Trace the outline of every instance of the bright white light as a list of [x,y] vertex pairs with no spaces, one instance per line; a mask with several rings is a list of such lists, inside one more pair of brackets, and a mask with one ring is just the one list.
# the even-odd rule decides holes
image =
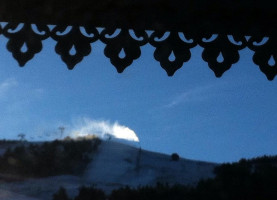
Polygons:
[[127,140],[139,142],[139,138],[137,136],[134,131],[127,127],[120,125],[117,123],[116,122],[113,126],[113,134],[116,138],[125,139]]
[[127,127],[119,124],[120,123],[114,122],[116,123],[111,123],[107,121],[103,121],[93,120],[87,118],[83,118],[85,119],[80,120],[70,132],[70,136],[75,137],[91,135],[96,135],[101,138],[104,138],[108,136],[111,136],[115,138],[128,140],[129,141],[139,142],[139,139],[134,131]]

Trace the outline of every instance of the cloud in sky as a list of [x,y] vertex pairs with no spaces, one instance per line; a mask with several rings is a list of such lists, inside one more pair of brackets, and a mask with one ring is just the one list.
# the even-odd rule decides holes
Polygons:
[[182,103],[192,101],[200,101],[205,99],[212,94],[211,93],[212,89],[216,86],[210,85],[206,86],[203,86],[194,88],[182,93],[178,95],[167,104],[163,107],[167,108],[171,108],[176,106]]
[[109,121],[99,120],[93,120],[88,118],[84,118],[80,120],[77,120],[77,122],[69,132],[69,136],[76,137],[81,136],[92,135],[96,135],[100,137],[100,138],[104,138],[109,135],[115,138],[122,139],[130,141],[139,142],[139,139],[135,132],[131,129],[126,126],[122,125],[121,126],[118,122],[110,123]]
[[31,123],[33,124],[37,119],[36,117],[34,120],[34,114],[33,105],[39,104],[44,91],[40,88],[36,88],[36,86],[26,84],[25,82],[21,82],[17,79],[13,77],[9,77],[11,78],[0,79],[0,111],[1,109],[0,116],[0,138],[13,138],[20,132],[28,132],[29,129],[27,124]]
[[2,111],[2,115],[4,111],[6,115],[18,115],[19,112],[24,110],[28,111],[27,107],[32,106],[32,103],[41,98],[44,92],[45,91],[41,88],[37,88],[32,85],[30,85],[20,82],[15,78],[8,78],[1,82],[1,79],[0,82],[0,107]]
[[12,78],[8,79],[7,79],[0,83],[0,98],[1,98],[11,89],[17,86],[18,85],[18,81],[17,83],[16,79]]

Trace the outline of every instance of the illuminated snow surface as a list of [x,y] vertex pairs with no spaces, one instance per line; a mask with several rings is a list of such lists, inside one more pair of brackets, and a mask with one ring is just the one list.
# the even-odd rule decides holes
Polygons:
[[[19,200],[52,200],[52,194],[56,192],[60,186],[66,187],[69,196],[73,197],[77,195],[78,189],[81,185],[94,186],[102,189],[108,193],[117,188],[128,185],[128,186],[135,187],[145,185],[153,185],[158,182],[162,182],[172,184],[177,183],[194,185],[199,179],[213,177],[212,171],[217,164],[190,160],[180,158],[180,161],[172,161],[170,156],[168,155],[141,150],[133,145],[125,144],[121,142],[112,140],[102,142],[93,158],[93,161],[90,163],[82,176],[76,176],[66,175],[36,179],[30,179],[23,181],[5,183],[0,181],[0,199],[10,200],[8,199]],[[6,194],[7,198],[1,197]]]

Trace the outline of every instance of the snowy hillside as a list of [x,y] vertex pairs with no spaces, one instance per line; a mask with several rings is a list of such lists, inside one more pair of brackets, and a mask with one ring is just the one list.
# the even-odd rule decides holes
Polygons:
[[202,178],[206,178],[213,177],[213,169],[216,164],[204,162],[181,159],[178,161],[172,161],[171,156],[142,150],[133,146],[116,141],[102,141],[93,157],[92,161],[87,166],[83,175],[81,176],[64,175],[44,178],[31,178],[23,180],[8,181],[8,182],[1,180],[1,173],[0,176],[0,199],[6,199],[31,200],[33,199],[52,200],[52,194],[56,192],[61,185],[66,188],[69,195],[73,196],[77,194],[78,188],[82,185],[93,185],[104,190],[109,193],[113,189],[128,185],[132,187],[136,187],[140,185],[153,185],[159,182],[172,184],[176,183],[187,184],[194,184]]
[[211,163],[181,159],[178,161],[172,161],[171,156],[147,151],[136,148],[129,145],[111,141],[103,141],[98,150],[98,152],[94,158],[93,162],[90,163],[84,175],[86,179],[95,184],[96,186],[107,189],[115,187],[128,185],[131,186],[136,187],[140,185],[152,185],[158,182],[173,184],[177,183],[184,184],[195,184],[202,178],[206,178],[213,177],[213,169],[216,164]]

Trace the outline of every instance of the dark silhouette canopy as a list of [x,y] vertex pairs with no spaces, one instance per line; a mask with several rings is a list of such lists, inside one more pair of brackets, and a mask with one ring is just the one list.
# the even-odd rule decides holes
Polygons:
[[[277,40],[276,36],[277,28],[276,24],[277,18],[277,3],[273,0],[167,0],[0,0],[0,21],[7,23],[0,28],[0,33],[9,39],[7,47],[14,57],[18,61],[20,66],[24,66],[34,55],[42,50],[42,40],[52,37],[57,43],[55,49],[70,70],[86,56],[90,54],[92,43],[99,40],[106,44],[105,54],[116,68],[118,72],[122,72],[127,67],[131,65],[134,60],[139,58],[141,53],[140,47],[148,43],[155,47],[154,57],[171,77],[184,63],[189,61],[191,56],[190,49],[198,45],[204,48],[202,58],[214,72],[218,78],[235,63],[239,61],[239,50],[247,47],[254,51],[253,61],[267,77],[270,81],[277,75]],[[124,57],[118,56],[121,51],[126,52]],[[71,48],[75,48],[75,54],[70,53]],[[168,59],[173,53],[175,60]],[[21,51],[24,44],[28,50]],[[69,25],[70,30],[63,34]],[[56,25],[52,29],[48,25]],[[146,30],[152,31],[150,35]],[[166,33],[167,37],[163,37]]]

